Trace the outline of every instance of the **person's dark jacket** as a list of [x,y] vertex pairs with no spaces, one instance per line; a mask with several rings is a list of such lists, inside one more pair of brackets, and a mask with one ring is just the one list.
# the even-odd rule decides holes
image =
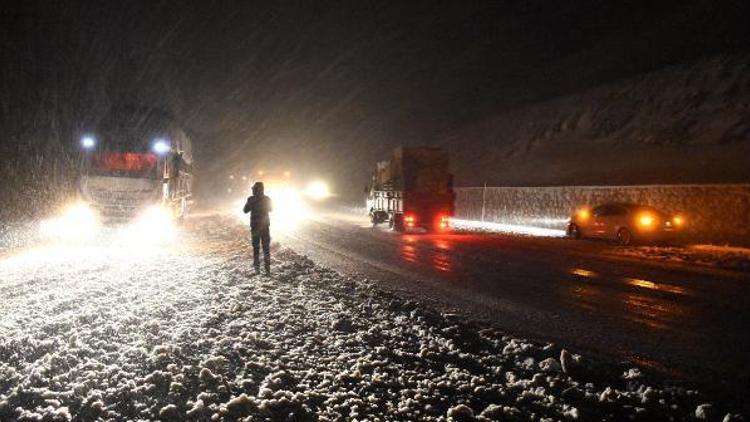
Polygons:
[[270,218],[269,214],[272,210],[272,206],[271,199],[262,193],[259,195],[254,194],[253,196],[248,197],[247,201],[243,209],[244,213],[250,213],[250,226],[252,231],[266,229],[270,227]]

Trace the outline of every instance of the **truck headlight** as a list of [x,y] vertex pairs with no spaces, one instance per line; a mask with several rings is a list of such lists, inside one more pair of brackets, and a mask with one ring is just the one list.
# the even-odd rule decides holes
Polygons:
[[170,151],[170,145],[168,141],[164,139],[155,139],[152,148],[154,152],[161,155],[166,153]]
[[89,135],[86,135],[82,137],[80,141],[81,145],[84,149],[90,149],[96,146],[96,140],[93,136]]
[[50,238],[55,238],[67,240],[81,240],[93,237],[98,233],[100,227],[97,213],[84,202],[77,202],[66,207],[59,216],[44,220],[40,224],[40,233],[43,237]]

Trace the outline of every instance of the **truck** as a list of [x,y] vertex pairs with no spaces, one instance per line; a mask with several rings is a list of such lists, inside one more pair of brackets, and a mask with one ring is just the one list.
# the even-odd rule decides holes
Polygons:
[[387,222],[391,229],[397,231],[408,231],[423,229],[432,232],[448,230],[450,220],[454,212],[455,194],[453,190],[453,177],[449,170],[449,158],[447,152],[440,148],[427,146],[415,147],[400,146],[394,150],[391,159],[378,162],[369,183],[365,189],[367,197],[366,208],[373,226]]
[[178,221],[185,217],[193,203],[193,159],[191,142],[187,135],[169,114],[157,108],[125,106],[113,108],[100,122],[94,131],[83,134],[80,140],[81,149],[78,184],[79,195],[84,202],[97,213],[100,218],[108,222],[128,221],[149,207],[159,206],[166,210]]

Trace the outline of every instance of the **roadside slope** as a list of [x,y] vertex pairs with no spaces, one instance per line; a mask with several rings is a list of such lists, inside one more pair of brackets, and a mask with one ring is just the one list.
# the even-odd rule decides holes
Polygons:
[[735,54],[715,57],[694,63],[671,67],[582,92],[506,112],[446,134],[437,142],[453,152],[457,182],[465,186],[480,186],[485,182],[492,186],[583,185],[673,183],[708,183],[747,182],[750,178],[750,54]]

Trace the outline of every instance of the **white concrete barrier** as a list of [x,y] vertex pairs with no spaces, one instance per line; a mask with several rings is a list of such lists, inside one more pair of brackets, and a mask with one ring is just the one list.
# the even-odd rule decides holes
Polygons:
[[555,229],[564,229],[570,215],[581,206],[594,206],[609,201],[639,203],[653,206],[670,214],[679,214],[685,217],[687,223],[685,231],[685,240],[727,244],[750,245],[750,184],[708,184],[700,185],[590,186],[532,187],[470,187],[456,188],[456,218],[465,220],[482,221],[504,224]]

